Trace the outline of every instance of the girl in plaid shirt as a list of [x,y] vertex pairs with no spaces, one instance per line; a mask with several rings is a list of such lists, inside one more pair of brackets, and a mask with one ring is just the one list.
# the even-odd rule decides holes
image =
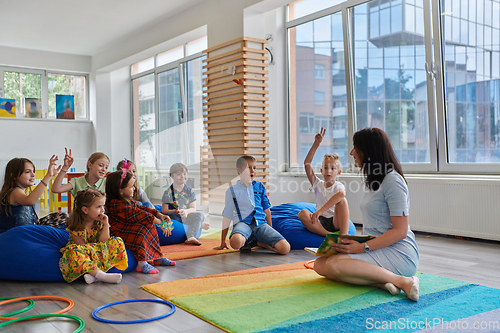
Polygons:
[[107,199],[106,203],[107,211],[111,231],[113,235],[122,238],[127,248],[131,249],[138,262],[137,271],[147,274],[156,274],[160,272],[151,265],[174,266],[176,263],[164,257],[161,251],[156,227],[160,226],[166,236],[170,236],[171,230],[163,221],[170,223],[170,218],[156,210],[141,206],[133,199],[135,179],[133,174],[125,169],[108,174],[106,184],[106,193]]

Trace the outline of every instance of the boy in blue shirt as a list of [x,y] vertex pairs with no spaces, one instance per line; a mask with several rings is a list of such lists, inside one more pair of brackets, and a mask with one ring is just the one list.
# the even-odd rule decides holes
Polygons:
[[231,247],[235,249],[240,249],[241,252],[250,252],[252,245],[257,245],[268,249],[280,254],[287,254],[290,250],[290,245],[286,240],[279,232],[272,228],[270,205],[264,185],[260,182],[253,180],[256,173],[256,159],[251,156],[245,155],[238,158],[236,165],[237,171],[240,176],[240,180],[226,191],[225,196],[225,207],[223,211],[223,228],[221,238],[221,245],[215,248],[217,250],[228,248],[226,240],[228,230],[231,220],[234,222],[233,229],[229,239]]

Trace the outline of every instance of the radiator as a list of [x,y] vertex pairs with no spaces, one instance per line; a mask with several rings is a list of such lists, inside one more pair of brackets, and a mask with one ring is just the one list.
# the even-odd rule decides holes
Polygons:
[[[500,241],[500,179],[494,176],[490,178],[484,177],[477,177],[455,176],[445,177],[436,175],[431,177],[416,175],[406,176],[410,195],[410,226],[412,230],[451,235],[470,237]],[[361,181],[359,177],[343,175],[340,180],[345,183],[351,218],[354,223],[363,223],[359,205],[363,195],[363,190],[355,191]]]

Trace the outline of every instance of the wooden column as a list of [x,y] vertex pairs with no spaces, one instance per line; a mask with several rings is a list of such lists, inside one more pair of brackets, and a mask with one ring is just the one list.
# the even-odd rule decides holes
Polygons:
[[267,59],[265,46],[268,41],[254,38],[242,37],[208,49],[204,52],[207,56],[204,67],[206,76],[203,87],[206,94],[204,101],[204,126],[207,136],[206,145],[202,147],[201,177],[202,203],[213,202],[223,203],[225,190],[238,179],[236,168],[236,159],[242,155],[253,155],[257,160],[257,173],[255,179],[267,184],[269,174],[268,167],[269,160],[268,141],[268,109]]

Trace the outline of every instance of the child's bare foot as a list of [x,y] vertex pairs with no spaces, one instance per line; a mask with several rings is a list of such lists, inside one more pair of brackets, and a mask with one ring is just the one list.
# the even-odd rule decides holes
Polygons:
[[204,222],[203,222],[201,226],[201,229],[208,230],[210,227],[211,226],[210,223]]
[[191,237],[189,238],[185,241],[185,244],[194,245],[200,245],[203,243],[201,242],[197,239],[193,237]]

